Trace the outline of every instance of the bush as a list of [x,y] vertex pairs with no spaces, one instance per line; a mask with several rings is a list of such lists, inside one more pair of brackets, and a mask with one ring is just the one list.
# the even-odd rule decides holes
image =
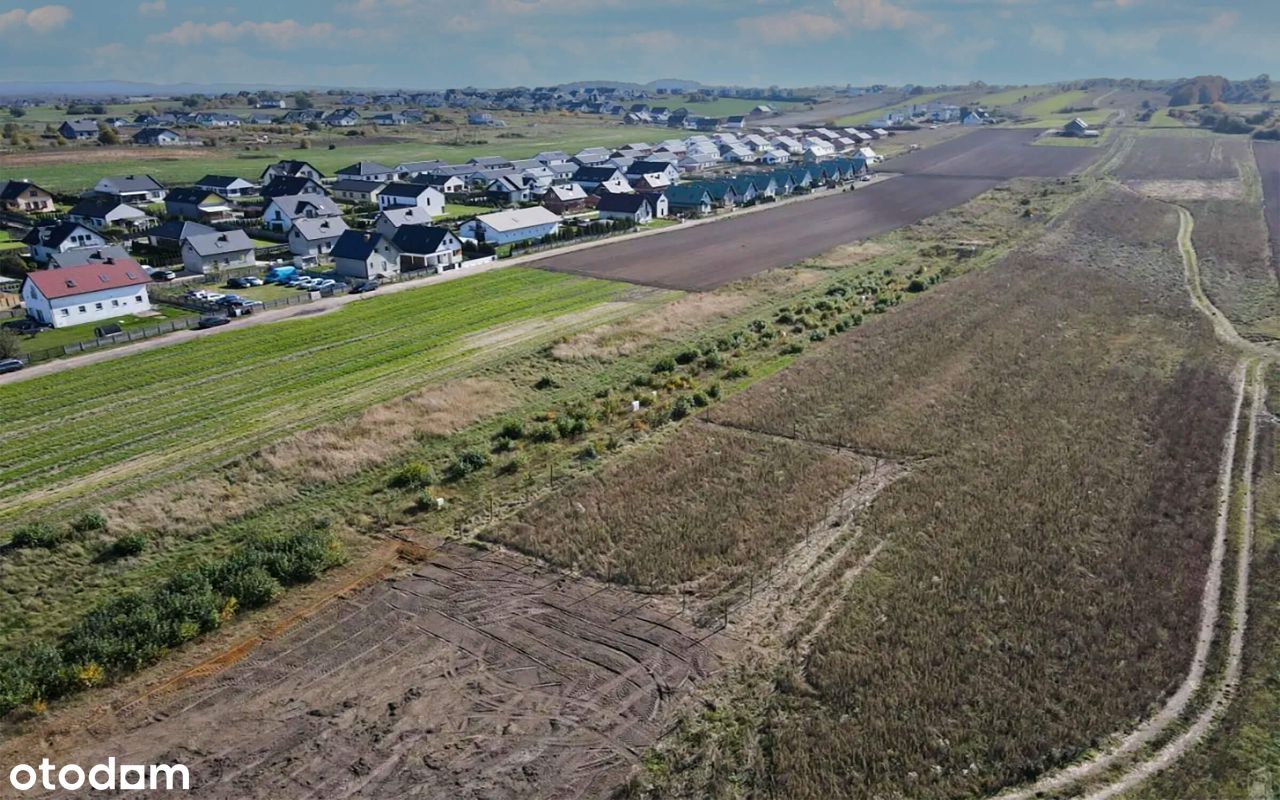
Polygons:
[[534,427],[529,433],[529,439],[536,443],[546,443],[556,441],[559,437],[559,432],[556,426],[550,423],[543,423]]
[[792,342],[783,347],[780,352],[784,355],[793,355],[802,353],[804,349],[803,345],[797,342]]
[[42,522],[35,522],[23,526],[14,533],[11,540],[12,546],[16,548],[54,548],[65,538],[65,534],[58,530],[48,523]]
[[675,371],[676,363],[674,359],[670,357],[665,357],[660,359],[653,365],[652,370],[653,373],[662,373]]
[[815,330],[811,332],[809,337],[810,341],[817,342],[823,341],[827,336],[827,332],[823,330]]
[[907,287],[907,291],[913,293],[917,293],[925,291],[926,287],[926,283],[919,278],[915,278],[910,281]]
[[516,474],[523,470],[527,463],[527,457],[523,454],[518,453],[503,463],[498,470],[499,474],[506,475]]
[[518,440],[523,438],[525,434],[524,422],[518,419],[505,421],[502,425],[497,436],[511,440]]
[[726,379],[739,379],[749,376],[750,372],[746,366],[739,365],[731,368],[725,372]]
[[695,407],[702,408],[709,406],[710,402],[706,394],[700,392],[696,392],[691,397],[691,402]]
[[713,384],[707,388],[707,395],[713,399],[717,399],[721,397],[721,392],[720,388],[718,384]]
[[578,456],[580,460],[595,460],[598,456],[597,448],[593,442],[589,442],[579,451]]
[[669,416],[674,421],[680,420],[688,416],[691,411],[691,405],[689,399],[684,396],[679,396],[674,402],[671,408]]
[[717,369],[724,365],[724,357],[718,352],[713,351],[705,356],[702,363],[705,368],[710,369]]
[[548,375],[544,375],[534,384],[534,388],[540,390],[545,390],[559,388],[560,384],[555,379]]
[[397,488],[417,489],[432,485],[437,482],[437,477],[431,468],[419,462],[413,462],[404,466],[392,476],[391,485]]
[[78,533],[83,533],[95,531],[105,531],[108,525],[105,516],[100,513],[94,512],[89,512],[80,517],[72,523],[72,529]]
[[147,542],[146,537],[140,534],[132,534],[123,536],[115,540],[111,548],[111,554],[115,557],[120,558],[136,556],[142,553],[146,546]]
[[490,462],[488,456],[482,452],[474,450],[468,450],[460,452],[455,460],[449,467],[446,474],[449,481],[458,481],[480,470]]
[[674,360],[677,364],[684,365],[690,364],[698,359],[700,355],[699,351],[695,349],[691,349],[682,351],[676,355]]
[[570,416],[558,419],[555,424],[560,438],[573,438],[581,435],[587,432],[590,427],[589,421],[584,416]]
[[263,567],[255,566],[246,569],[230,577],[222,588],[227,596],[236,600],[237,607],[249,609],[261,608],[275,601],[283,590],[282,584]]

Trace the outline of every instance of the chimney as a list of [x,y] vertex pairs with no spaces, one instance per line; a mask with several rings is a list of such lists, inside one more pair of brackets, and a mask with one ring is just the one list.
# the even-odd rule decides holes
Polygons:
[[113,265],[115,262],[113,256],[109,256],[104,259],[104,264],[109,265]]

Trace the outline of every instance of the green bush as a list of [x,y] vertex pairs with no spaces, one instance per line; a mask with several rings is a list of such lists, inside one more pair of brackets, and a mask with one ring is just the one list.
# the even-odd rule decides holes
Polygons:
[[705,356],[702,363],[705,368],[710,369],[717,369],[724,365],[724,357],[718,352],[713,351]]
[[503,423],[497,435],[500,437],[512,440],[518,440],[524,437],[525,433],[524,421],[516,419],[517,420],[508,420]]
[[674,359],[677,364],[684,365],[690,364],[698,359],[700,355],[699,351],[695,349],[688,349],[677,354]]
[[580,460],[595,460],[598,456],[597,448],[593,442],[589,442],[579,451],[578,456]]
[[749,376],[750,372],[746,366],[739,365],[732,367],[726,371],[725,375],[726,379],[739,379]]
[[560,384],[552,377],[548,375],[544,375],[534,384],[534,388],[540,390],[545,390],[559,388]]
[[809,337],[810,341],[817,342],[823,341],[827,336],[827,332],[823,330],[815,330],[811,332]]
[[146,537],[140,534],[131,534],[122,536],[115,540],[110,551],[113,556],[118,558],[131,557],[141,554],[145,548],[147,543]]
[[47,522],[33,522],[25,525],[14,532],[11,541],[12,546],[16,548],[54,548],[65,538],[65,534]]
[[255,609],[269,605],[283,592],[283,586],[265,568],[254,565],[230,577],[221,588],[227,596],[235,599],[238,608]]
[[688,416],[691,411],[691,405],[689,399],[684,396],[678,396],[672,405],[670,412],[670,418],[674,421],[680,420]]
[[550,423],[542,423],[532,428],[529,434],[529,439],[536,443],[546,443],[556,441],[559,437],[559,432],[556,426]]
[[418,462],[412,462],[404,466],[392,476],[391,485],[397,488],[418,489],[435,484],[437,480],[435,473],[430,467]]
[[560,438],[571,438],[582,435],[588,431],[590,427],[589,421],[583,416],[572,416],[560,417],[555,423],[558,434]]
[[78,533],[83,533],[95,531],[105,531],[108,526],[105,516],[100,513],[94,512],[89,512],[80,517],[72,523],[72,529]]
[[458,481],[480,470],[490,462],[488,456],[482,452],[474,450],[469,450],[460,452],[448,469],[446,475],[449,481]]
[[660,359],[653,365],[652,370],[653,373],[660,373],[673,372],[676,368],[676,363],[674,359],[670,357],[665,357]]
[[436,494],[428,489],[419,493],[416,500],[416,508],[420,511],[426,512],[435,511],[441,507]]
[[909,283],[907,287],[907,291],[913,293],[919,293],[925,291],[926,287],[926,283],[922,280],[918,278],[914,278]]
[[782,355],[793,355],[802,353],[804,349],[803,345],[797,342],[786,344],[781,350]]

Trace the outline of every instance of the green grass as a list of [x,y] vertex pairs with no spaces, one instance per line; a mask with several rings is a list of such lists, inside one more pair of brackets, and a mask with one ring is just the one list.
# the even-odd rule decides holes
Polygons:
[[491,213],[498,210],[492,207],[452,203],[446,203],[444,207],[444,215],[438,219],[445,219],[457,217],[471,217]]
[[643,226],[644,229],[658,229],[668,227],[679,224],[678,220],[670,219],[655,219]]
[[217,290],[222,293],[232,293],[255,300],[264,301],[303,294],[300,290],[294,288],[272,284],[266,284],[262,286],[239,289],[233,289],[226,287],[224,282]]
[[[58,498],[72,497],[177,466],[220,461],[255,449],[292,431],[322,423],[402,394],[484,345],[467,337],[500,325],[580,311],[617,297],[630,288],[621,284],[513,268],[369,299],[321,316],[242,329],[0,387],[0,407],[6,408],[6,459],[0,467],[0,524],[21,518],[23,512]],[[32,496],[34,489],[48,490],[43,496]]]
[[191,312],[169,306],[157,305],[153,307],[157,314],[149,316],[124,315],[117,318],[61,328],[47,329],[32,337],[24,336],[20,339],[25,354],[95,339],[95,329],[114,322],[125,330],[154,326],[168,319],[194,316]]
[[1051,87],[1045,86],[1028,86],[1015,88],[985,95],[978,99],[981,104],[990,107],[1000,107],[1012,105],[1019,103],[1023,97],[1035,99],[1049,91]]
[[1091,125],[1098,125],[1106,122],[1111,115],[1111,111],[1104,109],[1070,113],[1062,113],[1063,108],[1090,107],[1097,96],[1092,92],[1081,90],[1074,90],[1050,95],[1027,105],[1021,109],[1021,115],[1029,119],[1016,127],[1059,127],[1078,117]]
[[834,124],[841,127],[865,124],[880,117],[888,111],[901,108],[908,108],[913,105],[921,105],[951,96],[955,92],[938,92],[918,95],[894,103],[840,118],[835,120]]
[[154,148],[85,148],[86,160],[80,163],[50,162],[33,153],[0,156],[0,173],[19,174],[52,191],[75,192],[91,187],[104,174],[149,174],[166,184],[190,183],[209,173],[257,177],[265,166],[285,158],[307,160],[328,176],[354,161],[367,160],[393,165],[407,161],[437,158],[458,164],[476,156],[527,157],[544,150],[564,150],[571,153],[591,145],[618,145],[643,134],[653,138],[651,131],[628,131],[620,125],[586,124],[521,124],[519,118],[512,118],[510,128],[484,132],[489,142],[457,144],[427,138],[392,143],[347,145],[342,136],[314,133],[312,148],[303,150],[286,143],[259,151],[238,150],[231,146],[196,151],[167,152]]
[[0,230],[0,252],[8,250],[19,250],[27,247],[23,243],[14,240],[8,231]]

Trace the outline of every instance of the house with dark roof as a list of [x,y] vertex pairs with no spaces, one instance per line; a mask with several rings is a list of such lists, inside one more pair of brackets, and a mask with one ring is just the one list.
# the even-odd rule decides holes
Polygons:
[[324,117],[324,123],[332,127],[353,127],[361,122],[361,115],[352,108],[340,108],[332,111]]
[[398,276],[404,272],[422,270],[430,272],[448,271],[460,265],[463,259],[461,241],[447,228],[424,225],[404,225],[393,232],[349,230],[342,235],[332,249],[336,272],[347,277],[365,280]]
[[147,288],[150,278],[134,260],[112,258],[101,262],[48,270],[39,270],[28,273],[21,288],[21,294],[29,317],[39,323],[58,328],[116,318],[126,315],[144,313],[151,310]]
[[597,193],[602,186],[606,191],[619,192],[631,192],[631,186],[622,171],[614,166],[582,166],[574,174],[574,181],[587,191]]
[[201,189],[212,192],[216,192],[226,198],[231,198],[254,195],[259,187],[249,180],[234,176],[206,175],[195,183],[195,187]]
[[235,214],[229,200],[217,192],[197,187],[180,187],[170,191],[165,197],[165,211],[168,216],[208,223],[224,222],[234,218]]
[[40,264],[48,263],[52,254],[84,247],[103,247],[108,242],[98,233],[79,223],[68,221],[34,226],[21,241],[28,246],[33,260]]
[[309,218],[297,218],[288,233],[288,242],[290,250],[295,256],[305,256],[322,257],[329,254],[339,237],[349,229],[343,217],[331,217]]
[[441,190],[428,184],[413,182],[391,182],[381,191],[377,199],[380,209],[415,207],[434,217],[444,214],[445,196]]
[[[600,220],[627,220],[639,225],[649,223],[654,217],[654,206],[646,196],[638,193],[625,194],[621,193],[604,193],[599,196],[596,207]],[[664,209],[666,201],[663,197]]]
[[671,213],[706,215],[711,213],[713,206],[711,197],[705,188],[690,184],[684,184],[671,187],[665,193]]
[[127,260],[132,258],[129,252],[119,245],[108,245],[101,247],[76,248],[60,253],[54,253],[50,254],[49,269],[56,269],[91,264],[109,263],[116,260]]
[[541,205],[554,213],[562,215],[580,210],[588,206],[594,200],[594,196],[590,195],[577,183],[570,183],[561,185],[553,185],[541,196]]
[[490,201],[498,205],[515,205],[529,202],[532,197],[531,184],[520,175],[514,173],[496,178],[487,185],[485,190],[486,196]]
[[699,181],[692,185],[705,190],[711,198],[714,207],[730,209],[741,202],[740,197],[729,180],[717,180],[713,181]]
[[56,208],[52,194],[31,182],[23,180],[0,180],[0,209],[7,211],[19,213],[45,213],[54,211]]
[[182,136],[171,129],[162,127],[145,127],[134,134],[132,140],[134,144],[149,146],[172,146],[182,144],[183,140]]
[[163,200],[166,188],[150,175],[127,175],[125,176],[111,176],[100,179],[93,190],[96,194],[116,197],[125,202],[145,205]]
[[98,121],[90,119],[64,120],[58,127],[58,134],[68,140],[95,140],[99,134]]
[[253,266],[256,262],[255,246],[245,231],[237,229],[190,236],[182,243],[181,252],[185,268],[190,272],[205,273],[234,268]]
[[418,175],[431,172],[434,169],[444,165],[444,162],[439,160],[424,160],[422,161],[405,162],[396,166],[395,170],[399,178],[404,179],[408,179]]
[[336,177],[343,179],[354,179],[390,182],[396,178],[397,174],[395,168],[373,161],[360,161],[337,170]]
[[282,160],[266,167],[260,176],[259,183],[266,184],[275,178],[280,177],[294,178],[295,177],[308,178],[318,183],[326,176],[307,162],[298,160]]
[[192,236],[215,232],[214,228],[195,222],[183,220],[170,220],[148,230],[146,235],[150,245],[157,248],[174,251],[180,251],[182,243],[188,238]]
[[327,196],[325,189],[319,182],[311,178],[303,176],[278,176],[271,179],[261,189],[259,193],[266,200],[276,197],[288,195],[310,195]]
[[342,202],[376,204],[380,192],[389,184],[382,181],[347,178],[343,178],[332,183],[329,188],[334,198]]
[[465,192],[467,188],[467,182],[465,178],[458,174],[429,173],[415,176],[411,179],[410,183],[418,183],[435,188],[445,195]]
[[90,195],[80,200],[68,213],[69,221],[83,225],[95,231],[102,231],[108,228],[122,228],[128,230],[134,230],[146,227],[154,221],[153,217],[116,197]]

